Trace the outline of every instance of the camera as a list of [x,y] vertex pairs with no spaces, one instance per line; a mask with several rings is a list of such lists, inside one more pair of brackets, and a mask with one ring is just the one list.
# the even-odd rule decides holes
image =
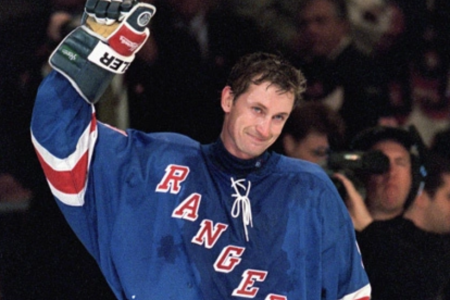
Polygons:
[[352,181],[358,191],[365,197],[365,190],[364,185],[361,179],[370,174],[382,174],[388,171],[390,166],[389,158],[382,152],[378,150],[372,150],[368,151],[342,152],[330,153],[327,160],[326,165],[324,168],[326,172],[330,177],[332,181],[335,185],[341,197],[345,199],[347,191],[341,182],[333,177],[332,175],[337,172],[342,173]]
[[330,153],[327,160],[327,167],[328,169],[337,171],[342,170],[351,170],[365,173],[376,174],[381,174],[387,172],[389,169],[389,160],[387,156],[382,152],[378,150],[373,150],[369,151],[345,152]]

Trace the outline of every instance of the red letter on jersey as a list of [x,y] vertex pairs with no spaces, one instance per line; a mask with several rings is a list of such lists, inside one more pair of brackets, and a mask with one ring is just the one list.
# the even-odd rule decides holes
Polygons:
[[224,248],[214,264],[214,269],[218,272],[226,273],[230,273],[241,260],[239,257],[241,257],[245,249],[245,248],[240,247],[236,246],[228,246]]
[[257,281],[261,282],[264,281],[267,275],[266,271],[255,270],[249,269],[244,272],[242,276],[243,278],[238,288],[234,290],[232,294],[233,296],[249,298],[254,298],[258,292],[259,288],[253,287],[253,284]]
[[195,221],[198,217],[198,209],[200,204],[201,196],[201,195],[197,193],[193,193],[181,203],[177,207],[172,213],[172,217],[176,218],[185,219],[192,221]]
[[175,165],[172,164],[167,166],[165,170],[166,172],[162,180],[157,186],[156,191],[159,192],[168,192],[170,188],[170,193],[177,194],[180,190],[180,183],[186,179],[189,172],[189,168],[185,166]]
[[211,249],[217,241],[221,234],[227,229],[228,225],[221,223],[217,223],[214,227],[214,232],[213,229],[213,222],[210,220],[203,220],[201,224],[201,227],[197,234],[192,240],[191,242],[195,244],[202,245],[205,241],[205,246],[206,248]]
[[287,297],[285,296],[273,294],[269,294],[265,299],[266,300],[287,300]]

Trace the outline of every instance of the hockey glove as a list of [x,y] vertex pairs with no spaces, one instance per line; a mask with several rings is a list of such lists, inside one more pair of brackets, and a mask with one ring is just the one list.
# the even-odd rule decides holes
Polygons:
[[91,103],[96,103],[109,85],[115,74],[123,74],[134,59],[136,53],[144,44],[149,36],[150,32],[147,26],[156,11],[155,7],[149,4],[137,2],[133,0],[88,0],[86,4],[83,24],[70,33],[60,44],[51,55],[49,61],[51,66],[66,77],[85,100]]

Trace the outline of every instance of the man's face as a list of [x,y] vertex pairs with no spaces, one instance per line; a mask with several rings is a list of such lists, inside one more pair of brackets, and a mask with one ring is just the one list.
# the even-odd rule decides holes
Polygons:
[[428,230],[437,233],[445,234],[450,232],[450,174],[442,174],[443,183],[437,190],[433,198],[428,201],[428,205],[426,209],[426,222],[429,227]]
[[280,134],[287,119],[293,108],[294,101],[294,97],[293,93],[280,93],[277,87],[267,82],[257,85],[251,84],[248,90],[236,99],[230,87],[225,87],[222,92],[221,104],[225,114],[223,127],[221,137],[226,149],[233,155],[242,159],[250,159],[261,155],[267,148],[273,144]]
[[314,131],[310,131],[301,141],[297,141],[291,136],[286,136],[283,141],[286,154],[291,157],[297,158],[305,160],[322,165],[326,165],[326,160],[328,156],[329,144],[327,135],[325,134]]
[[411,160],[409,152],[400,144],[393,140],[380,141],[372,147],[372,150],[380,150],[389,158],[390,164],[389,171],[383,174],[377,175],[370,175],[367,187],[367,204],[370,211],[375,219],[387,219],[400,214],[403,210],[403,206],[409,194],[412,184]]
[[310,54],[314,56],[328,56],[338,47],[342,38],[348,33],[348,26],[347,22],[337,17],[333,4],[326,0],[318,0],[320,1],[315,1],[305,7],[300,14],[300,34],[303,35],[306,46],[309,50]]

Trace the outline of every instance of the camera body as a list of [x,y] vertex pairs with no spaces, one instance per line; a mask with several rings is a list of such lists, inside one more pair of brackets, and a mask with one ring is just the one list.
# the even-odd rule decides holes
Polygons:
[[380,151],[378,150],[370,150],[368,151],[342,152],[331,153],[328,157],[326,165],[324,168],[327,173],[338,190],[339,193],[344,200],[346,196],[346,192],[345,188],[339,180],[335,179],[332,175],[337,172],[342,173],[352,181],[356,189],[360,192],[363,197],[365,197],[365,191],[364,184],[362,180],[364,177],[370,174],[383,174],[389,170],[389,158]]

